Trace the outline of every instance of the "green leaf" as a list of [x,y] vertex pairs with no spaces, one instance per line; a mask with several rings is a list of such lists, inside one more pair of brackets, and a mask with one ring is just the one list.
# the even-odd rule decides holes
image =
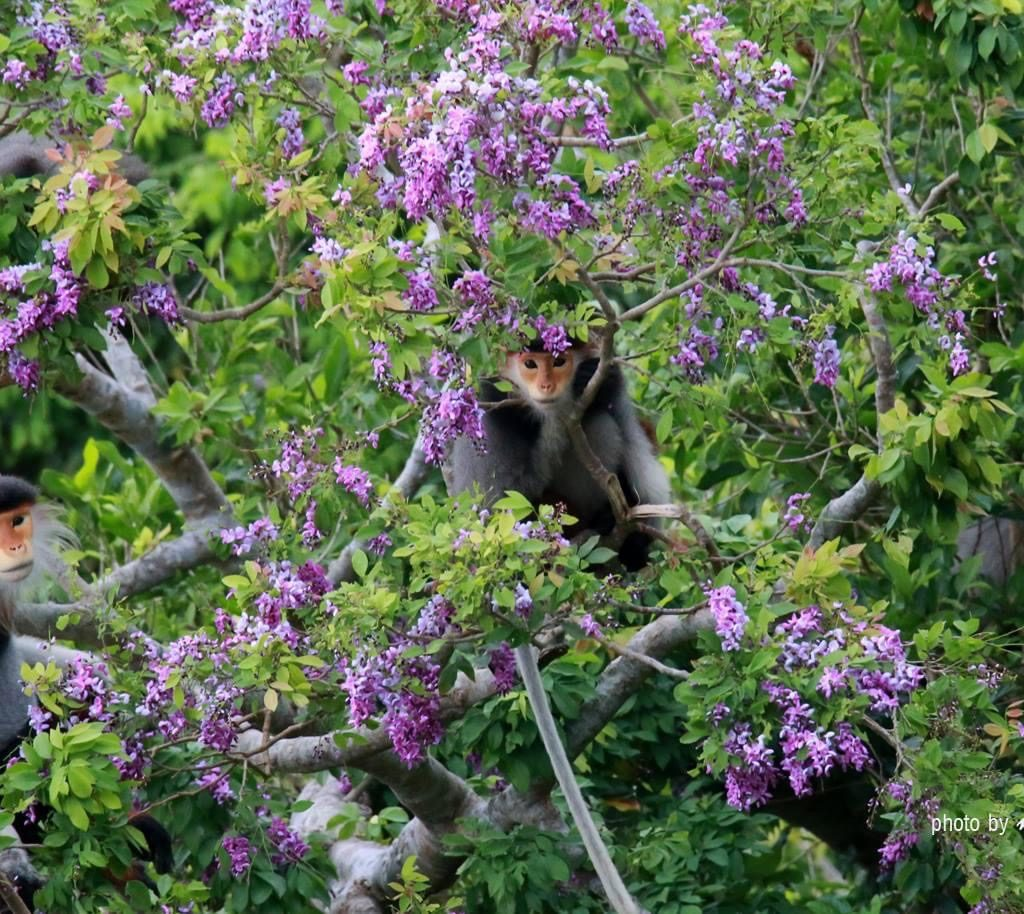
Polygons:
[[966,137],[966,149],[967,155],[973,162],[978,163],[985,157],[985,147],[979,130],[974,130]]
[[992,26],[987,26],[979,38],[977,46],[978,52],[983,59],[988,60],[995,48],[997,36],[997,29]]
[[101,258],[93,257],[90,261],[86,269],[86,276],[91,287],[100,290],[104,289],[108,286],[110,277],[106,266],[104,262]]
[[992,152],[998,142],[999,136],[999,132],[995,125],[990,122],[986,122],[979,127],[977,131],[986,152]]
[[352,556],[352,567],[358,577],[364,577],[368,569],[369,562],[366,553],[360,549],[356,549]]

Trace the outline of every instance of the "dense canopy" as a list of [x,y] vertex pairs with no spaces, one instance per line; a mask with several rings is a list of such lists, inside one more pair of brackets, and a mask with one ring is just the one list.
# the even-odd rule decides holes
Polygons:
[[[1024,5],[1018,0],[760,0],[724,6],[633,0],[10,0],[0,12],[0,471],[35,483],[78,537],[49,590],[20,596],[13,616],[32,731],[2,779],[0,827],[28,808],[42,816],[43,839],[29,858],[46,882],[31,902],[38,911],[295,912],[703,913],[1024,911],[1024,733],[1020,627],[1024,623],[1023,246]],[[608,499],[611,534],[578,533],[563,505],[447,493],[441,468],[460,437],[487,449],[481,381],[524,347],[559,355],[575,342],[599,354],[596,383],[620,370],[671,482],[672,503],[635,505],[612,468],[589,464]],[[139,845],[131,811],[148,810],[174,837],[173,872],[121,880]],[[631,530],[655,538],[649,565],[630,573],[614,557]],[[0,895],[15,914],[28,910],[10,891],[15,850],[0,850]],[[560,738],[541,739],[548,703]]]

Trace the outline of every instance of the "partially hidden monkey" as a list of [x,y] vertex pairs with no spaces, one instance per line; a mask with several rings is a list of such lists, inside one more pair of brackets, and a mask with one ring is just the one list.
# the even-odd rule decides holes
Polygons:
[[[605,535],[611,532],[616,522],[607,495],[576,454],[564,423],[599,366],[597,350],[590,346],[577,345],[558,355],[535,349],[507,354],[500,376],[515,386],[511,394],[505,394],[489,379],[480,386],[481,401],[492,404],[484,416],[485,439],[482,447],[465,438],[457,439],[443,469],[449,494],[458,494],[479,485],[489,505],[509,490],[519,491],[534,504],[564,504],[569,514],[578,519],[578,529]],[[630,506],[671,502],[669,480],[632,405],[620,367],[612,365],[580,423],[594,454],[609,471],[616,474]],[[620,548],[620,560],[626,569],[635,570],[646,564],[651,536],[637,530],[627,535]]]
[[962,530],[957,540],[957,561],[961,562],[975,556],[981,556],[979,574],[996,587],[1004,587],[1014,572],[1024,564],[1024,522],[1006,517],[991,516],[974,522]]
[[[23,131],[18,131],[0,139],[0,177],[11,176],[18,178],[26,178],[36,176],[51,176],[56,170],[57,164],[47,156],[47,150],[57,148],[62,145],[43,136],[36,136]],[[135,155],[125,154],[117,161],[117,170],[130,184],[137,184],[149,177],[149,171],[144,162]]]
[[[25,694],[20,674],[21,659],[13,631],[13,621],[19,589],[42,575],[55,575],[62,566],[56,549],[73,538],[49,507],[39,503],[36,488],[18,477],[0,475],[0,771],[17,753],[21,742],[30,736],[29,716],[30,698]],[[164,828],[150,815],[134,815],[129,822],[142,833],[148,846],[139,852],[153,862],[159,872],[169,872],[173,864],[170,837]],[[14,827],[21,841],[33,845],[41,840],[40,819],[45,820],[46,810],[34,821],[22,814],[16,815]],[[127,878],[147,881],[141,867],[135,866],[127,873],[109,874],[111,881],[121,885]],[[27,903],[31,903],[31,895],[38,886],[22,882],[18,887]]]

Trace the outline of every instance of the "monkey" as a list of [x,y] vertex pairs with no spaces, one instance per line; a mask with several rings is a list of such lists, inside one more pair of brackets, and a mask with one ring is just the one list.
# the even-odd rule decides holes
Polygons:
[[958,564],[974,556],[981,556],[980,576],[986,579],[995,587],[1004,587],[1015,571],[1024,564],[1024,522],[1010,518],[997,516],[987,516],[964,528],[958,537],[956,559]]
[[[484,380],[480,388],[481,401],[493,404],[484,417],[484,448],[463,437],[456,440],[443,468],[449,494],[455,495],[479,485],[489,506],[508,490],[518,491],[534,504],[562,504],[578,522],[571,534],[584,530],[604,535],[612,531],[616,522],[607,494],[575,454],[565,423],[599,365],[596,346],[573,344],[569,350],[553,356],[536,343],[524,351],[507,353],[500,377],[515,386],[511,396],[500,390],[493,379]],[[629,397],[621,369],[613,363],[580,422],[591,448],[604,467],[617,476],[629,505],[667,503],[671,499],[669,481]],[[620,563],[632,572],[646,565],[651,536],[635,530],[626,536],[619,550]]]
[[[37,176],[50,176],[57,170],[57,164],[47,156],[47,150],[57,148],[61,145],[45,137],[35,136],[24,131],[18,131],[0,139],[0,178],[7,176],[18,178],[27,178]],[[123,154],[117,163],[117,170],[130,184],[137,185],[149,176],[149,170],[140,158],[132,154]]]
[[[21,657],[13,632],[13,623],[19,589],[45,574],[56,575],[62,566],[56,548],[73,540],[71,533],[57,521],[55,512],[48,506],[40,503],[36,488],[19,477],[0,475],[0,770],[17,754],[22,741],[30,736],[29,716],[31,701],[24,691],[20,676]],[[129,822],[142,833],[147,846],[139,852],[154,864],[159,873],[169,872],[174,863],[169,833],[153,818],[145,814],[129,815]],[[42,834],[38,821],[47,817],[45,808],[40,816],[30,818],[23,813],[15,815],[14,828],[22,842],[29,844],[41,843]],[[148,883],[141,866],[132,866],[126,873],[110,874],[111,881],[120,886],[127,879],[139,879]],[[29,904],[36,886],[24,885],[24,899]]]

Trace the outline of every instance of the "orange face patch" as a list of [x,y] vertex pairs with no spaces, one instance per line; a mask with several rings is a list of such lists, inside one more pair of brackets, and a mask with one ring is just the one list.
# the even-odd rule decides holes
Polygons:
[[506,366],[509,377],[513,380],[535,401],[541,403],[548,403],[559,399],[570,389],[575,367],[574,351],[570,350],[558,356],[543,352],[527,352],[508,354]]
[[32,539],[33,527],[30,503],[26,503],[8,511],[0,512],[0,581],[19,581],[31,573],[33,562]]

